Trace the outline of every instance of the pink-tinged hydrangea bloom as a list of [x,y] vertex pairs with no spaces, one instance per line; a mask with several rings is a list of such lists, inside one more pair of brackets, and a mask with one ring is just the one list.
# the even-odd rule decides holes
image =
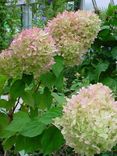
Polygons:
[[38,28],[31,28],[33,29],[28,29],[24,30],[19,34],[16,37],[12,42],[8,50],[3,51],[0,55],[0,73],[12,77],[21,77],[23,73],[28,74],[34,74],[35,79],[37,77],[38,77],[43,73],[50,69],[52,65],[54,62],[53,56],[55,55],[55,49],[53,40],[49,34]]
[[63,115],[61,118],[56,118],[55,120],[55,124],[58,128],[62,129],[62,133],[66,141],[66,144],[74,148],[75,152],[88,156],[93,156],[94,154],[98,154],[112,149],[113,146],[117,144],[117,101],[115,101],[111,91],[108,87],[100,83],[93,85],[91,85],[87,88],[82,88],[77,95],[72,96],[72,98],[68,100],[68,102],[66,106],[64,106]]
[[81,11],[80,10],[76,12],[70,12],[66,11],[61,14],[58,14],[57,17],[50,21],[49,22],[47,27],[46,30],[47,31],[51,34],[54,39],[56,43],[57,48],[59,52],[59,55],[62,55],[64,58],[66,66],[67,65],[73,66],[74,65],[78,65],[82,62],[83,58],[84,55],[93,42],[97,35],[100,29],[100,26],[101,22],[96,14],[92,13],[93,12]]

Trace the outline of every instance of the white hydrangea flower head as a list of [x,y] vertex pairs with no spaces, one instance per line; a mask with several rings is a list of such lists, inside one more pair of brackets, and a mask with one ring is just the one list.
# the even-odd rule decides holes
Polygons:
[[112,92],[108,87],[100,83],[96,83],[98,84],[91,85],[87,88],[82,88],[77,95],[73,95],[71,99],[69,99],[67,105],[64,106],[63,115],[61,118],[56,118],[55,120],[55,124],[61,131],[66,141],[66,144],[73,148],[74,148],[75,152],[78,153],[83,154],[87,156],[94,156],[94,154],[99,154],[106,151],[110,151],[117,143],[117,101],[115,101],[113,97]]
[[64,58],[66,66],[67,65],[73,66],[74,65],[78,65],[82,62],[84,54],[86,54],[87,51],[90,47],[97,35],[100,29],[101,22],[99,18],[95,13],[87,11],[82,11],[80,10],[76,12],[70,12],[66,11],[61,14],[58,14],[57,17],[56,17],[48,23],[46,30],[47,31],[51,34],[55,41],[57,49],[58,49],[59,55],[62,55]]
[[1,53],[0,56],[0,73],[3,74],[7,75],[7,76],[15,78],[16,77],[21,77],[23,73],[28,74],[34,74],[35,79],[36,78],[40,76],[43,73],[49,70],[54,62],[54,58],[53,57],[55,54],[55,49],[54,42],[51,36],[46,32],[38,28],[33,28],[31,29],[26,29],[24,30],[16,36],[16,37],[12,42],[9,48]]

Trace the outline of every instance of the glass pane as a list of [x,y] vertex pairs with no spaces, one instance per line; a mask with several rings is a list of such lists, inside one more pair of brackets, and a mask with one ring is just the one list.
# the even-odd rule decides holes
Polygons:
[[117,0],[114,0],[115,4],[117,4]]
[[[110,0],[95,0],[99,9],[106,9],[108,6],[110,2]],[[83,9],[88,10],[93,10],[93,5],[92,0],[84,0],[84,5]],[[115,4],[117,4],[117,0],[114,0]]]
[[108,6],[110,2],[110,0],[103,0],[105,1],[101,0],[96,0],[98,8],[100,9],[104,9],[108,8]]

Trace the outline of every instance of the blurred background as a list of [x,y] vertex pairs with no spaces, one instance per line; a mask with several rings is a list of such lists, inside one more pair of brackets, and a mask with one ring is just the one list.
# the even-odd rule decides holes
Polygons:
[[60,12],[62,12],[65,10],[76,10],[80,9],[97,11],[99,10],[103,10],[107,9],[107,8],[110,3],[115,4],[117,4],[117,0],[103,0],[105,1],[99,0],[0,0],[0,51],[6,48],[12,40],[13,36],[18,32],[25,28],[30,28],[34,26],[40,27],[42,28],[46,25],[47,21],[51,19],[55,16]]

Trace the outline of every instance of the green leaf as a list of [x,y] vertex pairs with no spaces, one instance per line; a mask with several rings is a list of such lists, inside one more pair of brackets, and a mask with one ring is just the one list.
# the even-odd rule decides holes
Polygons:
[[103,62],[99,62],[96,66],[95,72],[97,76],[97,81],[98,81],[101,73],[107,70],[109,66],[109,62],[105,62],[107,61]]
[[13,81],[12,77],[11,79],[8,79],[8,80],[5,86],[4,85],[4,90],[3,90],[5,94],[9,93],[10,91],[11,85]]
[[39,92],[35,94],[35,98],[34,96],[35,100],[35,104],[40,108],[43,109],[48,108],[49,109],[52,103],[53,98],[52,97],[50,90],[47,88],[45,88],[43,93],[41,95]]
[[58,107],[53,107],[55,108],[52,108],[42,115],[39,119],[39,121],[45,124],[46,125],[51,124],[54,118],[58,117],[62,115],[62,108]]
[[13,96],[15,98],[22,96],[24,92],[25,87],[25,83],[21,80],[16,80],[11,87],[10,92],[11,96]]
[[0,76],[0,95],[3,90],[5,83],[7,79],[8,78],[4,76]]
[[44,154],[50,154],[55,151],[59,150],[60,147],[64,144],[64,140],[62,135],[59,129],[58,129],[54,126],[52,126],[50,127],[44,131],[41,141],[42,150]]
[[110,27],[107,28],[102,30],[101,30],[99,34],[99,38],[103,41],[108,41],[109,40],[110,32]]
[[52,103],[52,99],[54,98],[52,98],[50,90],[47,88],[44,89],[44,95],[43,93],[45,100],[44,98],[45,104],[47,107],[49,109]]
[[10,98],[9,101],[3,100],[5,99],[0,99],[0,106],[1,108],[5,108],[7,111],[14,106],[14,105],[16,101],[14,99]]
[[0,131],[5,128],[8,124],[9,123],[8,118],[8,116],[6,114],[0,113]]
[[21,132],[27,123],[30,122],[30,119],[27,113],[25,112],[19,112],[14,114],[14,118],[12,122],[6,127],[6,130],[14,132],[14,134],[17,132]]
[[24,128],[21,133],[21,135],[28,137],[34,137],[40,135],[46,127],[46,125],[51,124],[53,119],[57,117],[62,115],[62,108],[58,107],[55,107],[49,110],[40,117],[38,117],[33,120],[32,120],[26,124]]
[[8,106],[9,102],[3,99],[0,99],[0,107],[3,108],[7,108],[5,109],[9,108],[9,104]]
[[62,105],[67,102],[66,101],[66,100],[64,96],[62,95],[56,94],[58,93],[53,92],[52,95],[54,97],[58,104]]
[[28,137],[34,137],[40,135],[46,127],[46,125],[42,123],[37,120],[33,120],[29,122],[28,122],[23,129],[23,132],[22,130],[21,135]]
[[50,87],[54,86],[55,81],[56,79],[55,75],[51,72],[48,72],[48,73],[41,75],[40,80],[45,87],[52,88]]
[[53,73],[57,76],[55,77],[59,77],[59,76],[63,70],[64,69],[63,58],[64,57],[58,56],[55,57],[55,62],[57,62],[53,65],[52,69]]
[[109,65],[109,62],[99,62],[96,67],[96,70],[98,70],[98,72],[103,72],[107,70]]
[[18,137],[17,135],[15,147],[16,152],[17,150],[18,152],[23,150],[27,153],[34,152],[38,150],[39,150],[40,146],[40,136],[37,136],[33,138],[26,137],[19,135]]
[[55,87],[59,90],[57,91],[61,91],[62,90],[64,85],[63,72],[61,72],[61,73],[57,79],[56,78]]
[[[0,133],[0,138],[4,139],[8,139],[13,136],[14,136],[15,132],[6,130],[7,129],[3,129]],[[6,128],[6,127],[5,126],[5,128]]]
[[116,59],[117,61],[117,47],[114,47],[111,52],[113,59]]
[[98,74],[96,74],[96,70],[95,70],[92,68],[88,71],[87,76],[87,80],[88,78],[90,82],[94,80],[97,80],[98,78]]
[[117,91],[117,79],[114,79],[110,77],[106,77],[102,82],[106,85],[110,87],[113,91]]
[[29,106],[34,107],[34,101],[35,103],[34,98],[31,91],[26,91],[28,92],[24,92],[22,96],[22,98],[24,102],[25,103]]
[[110,156],[110,152],[105,152],[107,153],[102,153],[101,156]]
[[3,142],[3,146],[5,150],[10,150],[15,143],[16,139],[16,138],[17,137],[13,136],[9,138]]
[[33,75],[29,75],[23,74],[23,77],[22,78],[24,82],[28,85],[30,85],[33,79]]

